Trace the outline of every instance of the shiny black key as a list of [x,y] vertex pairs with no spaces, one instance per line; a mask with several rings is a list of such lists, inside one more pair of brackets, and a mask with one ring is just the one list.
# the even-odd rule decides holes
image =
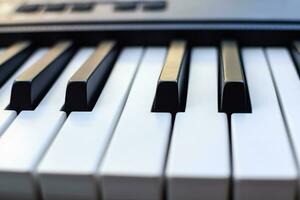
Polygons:
[[18,111],[25,110],[34,110],[35,108],[47,92],[56,79],[69,61],[74,53],[74,49],[72,47],[72,42],[68,41],[60,41],[52,48],[39,60],[35,63],[27,70],[17,77],[13,85],[11,94],[11,98],[9,108],[10,109]]
[[60,3],[56,3],[58,4],[50,4],[46,5],[45,11],[50,12],[59,12],[65,10],[66,6],[67,5]]
[[91,3],[77,3],[73,5],[72,10],[72,11],[77,12],[85,12],[90,11],[92,10],[94,5]]
[[78,111],[88,111],[92,110],[98,98],[109,75],[115,61],[117,53],[116,44],[114,41],[105,41],[100,43],[95,51],[91,56],[75,74],[70,79],[67,87],[65,104],[63,109],[67,112]]
[[242,113],[251,112],[251,107],[249,95],[245,77],[243,72],[242,63],[240,59],[239,51],[237,43],[234,41],[223,41],[221,44],[220,71],[219,78],[219,107],[220,111],[228,113]]
[[31,54],[32,53],[32,49],[30,43],[31,42],[25,41],[21,42],[18,42],[9,47],[3,51],[0,55],[0,86],[10,77]]
[[153,108],[153,112],[166,112],[175,113],[180,111],[184,111],[185,107],[186,93],[187,85],[186,76],[187,68],[188,62],[187,64],[188,58],[187,45],[185,41],[173,41],[170,46],[167,57],[158,81]]
[[166,0],[150,0],[143,2],[143,10],[150,11],[156,11],[165,9],[166,5]]
[[116,11],[132,11],[136,9],[137,7],[137,2],[133,1],[124,1],[126,0],[115,3],[115,7],[114,7]]
[[16,12],[23,13],[31,13],[39,11],[41,9],[41,5],[37,4],[24,4],[20,6],[19,6],[16,11]]

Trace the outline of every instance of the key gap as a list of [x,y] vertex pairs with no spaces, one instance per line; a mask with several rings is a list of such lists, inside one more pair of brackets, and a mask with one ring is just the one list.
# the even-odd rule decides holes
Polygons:
[[[275,77],[274,77],[269,58],[268,54],[266,53],[266,49],[264,48],[263,52],[267,62],[269,73],[270,71],[272,81],[274,86],[277,99],[279,106],[280,111],[281,113],[281,117],[284,123],[284,126],[287,132],[287,135],[290,146],[293,156],[294,163],[297,169],[297,173],[298,179],[300,175],[299,169],[299,166],[296,152],[294,144],[292,140],[292,139],[286,118],[286,116],[284,112],[282,103],[280,99],[280,93],[279,93],[277,85],[275,81]],[[299,191],[298,189],[300,186],[299,180],[296,182],[297,188],[295,191],[295,199],[298,199],[299,195]]]
[[175,119],[176,117],[176,113],[174,114],[173,112],[172,117],[172,119],[170,132],[169,137],[167,148],[166,154],[165,156],[165,160],[164,164],[163,171],[164,172],[162,176],[163,177],[162,186],[161,198],[164,200],[167,200],[167,185],[166,170],[168,158],[172,139],[173,132]]
[[233,156],[232,135],[231,117],[231,114],[227,114],[227,119],[228,127],[229,133],[228,131],[229,137],[229,151],[230,167],[230,175],[228,193],[228,199],[230,200],[234,200],[233,195],[234,191],[233,172],[234,169],[233,164]]

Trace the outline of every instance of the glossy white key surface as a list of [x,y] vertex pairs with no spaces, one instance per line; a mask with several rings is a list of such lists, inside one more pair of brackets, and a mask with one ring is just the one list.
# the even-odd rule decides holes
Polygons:
[[[38,106],[36,110],[32,111],[25,111],[21,112],[5,132],[0,139],[0,186],[0,197],[7,199],[15,199],[32,200],[37,199],[37,190],[35,176],[35,170],[36,166],[65,120],[66,114],[60,110],[61,104],[54,106],[49,102],[49,107],[45,106],[43,110]],[[69,78],[81,65],[88,57],[88,55],[82,56],[83,51],[91,51],[89,50],[83,50],[78,53],[68,66],[68,68],[72,68],[72,70],[65,70],[55,84],[53,89],[51,89],[45,98],[48,99],[52,99],[48,96],[55,96],[62,97],[65,90],[60,89],[59,86],[66,88],[66,84]],[[77,59],[78,55],[81,59]]]
[[1,138],[1,134],[4,133],[4,132],[9,126],[16,117],[17,116],[17,112],[10,110],[1,110],[0,113],[0,136]]
[[235,199],[242,200],[264,200],[268,199],[277,200],[293,200],[295,196],[297,173],[290,144],[289,145],[288,136],[281,113],[269,68],[263,49],[259,48],[247,48],[242,50],[242,56],[246,78],[247,78],[252,108],[252,114],[232,114],[232,135],[234,192]]
[[156,89],[156,85],[163,65],[166,54],[166,48],[148,48],[145,52],[144,56],[134,82],[124,109],[117,127],[100,168],[100,178],[102,193],[104,199],[125,199],[138,200],[142,199],[147,200],[159,200],[161,197],[162,185],[163,181],[162,177],[163,173],[170,134],[171,122],[171,115],[166,113],[151,113],[151,110]]
[[189,76],[189,85],[186,105],[186,109],[184,113],[177,113],[174,125],[166,172],[167,178],[167,200],[201,199],[218,200],[227,199],[228,195],[230,172],[229,137],[229,133],[226,114],[218,112],[218,63],[217,50],[214,48],[194,48],[192,53]]
[[277,90],[277,96],[279,100],[282,110],[289,132],[292,144],[295,151],[299,167],[300,165],[300,103],[300,80],[296,68],[290,55],[288,50],[284,48],[269,48],[265,51],[270,64],[270,68],[273,76],[273,80]]
[[100,96],[92,112],[72,112],[44,157],[38,168],[39,179],[41,184],[42,193],[44,200],[63,200],[67,199],[78,200],[96,200],[98,187],[96,184],[96,177],[99,164],[100,164],[122,111],[128,95],[135,74],[138,68],[141,57],[143,52],[143,48],[125,48],[120,55]]

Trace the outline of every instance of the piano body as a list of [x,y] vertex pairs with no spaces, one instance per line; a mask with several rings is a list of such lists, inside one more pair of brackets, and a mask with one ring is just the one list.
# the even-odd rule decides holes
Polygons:
[[1,0],[0,5],[0,200],[295,200],[299,199],[300,163],[300,61],[300,1],[295,0],[69,0]]

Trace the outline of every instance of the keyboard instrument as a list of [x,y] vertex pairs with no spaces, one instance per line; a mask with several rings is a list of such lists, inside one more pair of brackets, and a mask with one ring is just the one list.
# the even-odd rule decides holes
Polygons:
[[1,0],[0,5],[0,200],[298,200],[300,191],[300,17],[299,11],[300,0],[218,0],[63,0]]

